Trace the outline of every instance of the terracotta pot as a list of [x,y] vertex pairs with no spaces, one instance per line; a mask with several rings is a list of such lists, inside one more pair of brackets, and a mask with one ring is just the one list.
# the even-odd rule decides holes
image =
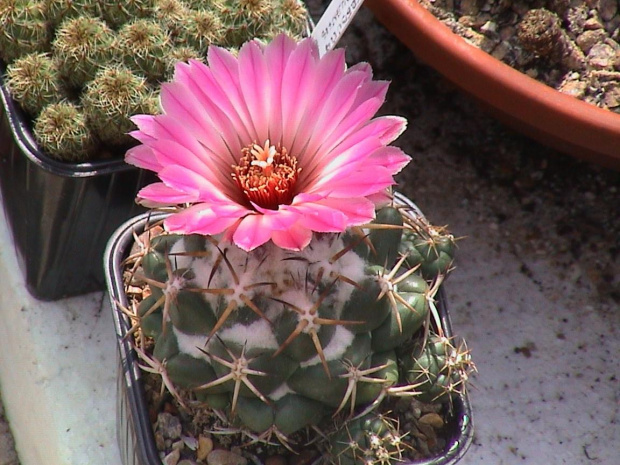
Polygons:
[[450,81],[488,107],[497,118],[538,141],[568,154],[615,169],[620,169],[620,114],[605,110],[560,92],[537,81],[512,68],[472,45],[454,33],[415,0],[366,0],[365,5],[371,9],[377,18],[422,60],[442,74]]

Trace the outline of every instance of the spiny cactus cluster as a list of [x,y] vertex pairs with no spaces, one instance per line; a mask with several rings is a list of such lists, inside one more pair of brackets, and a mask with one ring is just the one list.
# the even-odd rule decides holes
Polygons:
[[267,442],[274,437],[285,443],[291,435],[307,427],[326,425],[326,450],[333,449],[334,463],[355,463],[362,450],[374,454],[369,463],[396,464],[406,453],[391,422],[376,416],[384,399],[414,395],[431,402],[447,402],[461,391],[473,365],[466,349],[456,347],[442,333],[434,301],[439,285],[450,270],[455,247],[454,237],[432,226],[403,205],[395,204],[379,209],[375,222],[362,228],[353,228],[342,234],[317,234],[302,252],[287,251],[268,243],[248,253],[218,238],[198,235],[144,234],[142,248],[129,258],[127,285],[144,289],[125,311],[133,318],[138,351],[147,370],[160,374],[167,388],[183,403],[181,392],[192,392],[191,400],[221,413],[231,427]]
[[[11,95],[34,121],[34,136],[43,151],[55,158],[78,163],[98,154],[92,150],[102,144],[108,146],[108,151],[123,153],[132,140],[125,133],[134,126],[128,118],[135,114],[153,114],[157,112],[158,85],[171,77],[175,63],[181,60],[204,58],[209,45],[216,44],[234,50],[252,38],[269,40],[282,31],[293,37],[300,37],[306,34],[308,16],[302,3],[294,0],[0,0],[0,59],[7,65],[6,82]],[[63,117],[58,117],[57,105],[61,105]],[[83,121],[86,121],[87,135],[83,134]],[[78,139],[84,140],[84,145],[75,145]]]

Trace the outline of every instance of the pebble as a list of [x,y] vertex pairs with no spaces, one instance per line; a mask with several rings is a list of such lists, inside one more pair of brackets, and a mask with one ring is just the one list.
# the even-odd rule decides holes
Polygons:
[[613,47],[605,43],[594,45],[590,50],[587,56],[587,61],[589,65],[593,68],[598,69],[611,69],[615,61],[616,53]]
[[179,449],[175,449],[167,455],[165,457],[163,460],[163,464],[166,465],[178,465],[180,458],[181,453]]
[[421,424],[425,424],[430,426],[436,429],[440,429],[444,426],[444,422],[442,417],[436,413],[428,413],[420,417],[419,421]]
[[214,445],[212,439],[208,437],[200,435],[198,439],[197,456],[197,460],[204,461],[212,450]]
[[163,438],[168,439],[180,439],[182,432],[182,426],[179,418],[169,413],[162,412],[158,414],[157,421],[157,430],[161,432]]
[[199,465],[198,462],[193,461],[193,460],[188,459],[184,459],[180,461],[179,461],[177,465]]
[[604,41],[607,36],[606,32],[600,28],[596,30],[591,30],[585,31],[577,37],[576,42],[577,44],[585,54],[589,53],[593,46]]
[[599,0],[599,13],[601,18],[606,21],[611,21],[618,13],[618,0]]
[[227,450],[219,449],[215,449],[209,453],[207,457],[207,461],[208,465],[247,465],[248,462],[246,458],[240,455]]

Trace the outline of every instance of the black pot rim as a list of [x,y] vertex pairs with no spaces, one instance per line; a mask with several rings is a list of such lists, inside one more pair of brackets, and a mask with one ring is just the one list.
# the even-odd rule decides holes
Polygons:
[[[129,398],[129,405],[136,423],[137,443],[141,450],[138,455],[147,461],[141,465],[159,465],[161,461],[154,440],[142,385],[138,358],[129,340],[125,336],[131,326],[127,318],[117,307],[118,304],[127,305],[122,278],[122,261],[134,239],[133,233],[141,233],[147,224],[163,219],[168,215],[164,213],[149,213],[139,215],[129,220],[119,227],[109,240],[104,257],[105,274],[112,307],[113,317],[119,348],[120,366],[123,371],[122,376],[126,385]],[[442,454],[417,462],[403,462],[403,465],[454,465],[464,456],[473,441],[473,424],[471,404],[467,392],[464,392],[454,399],[456,410],[459,414],[459,434]],[[447,338],[453,336],[452,327],[448,309],[445,303],[445,287],[439,289],[438,305],[442,327]],[[395,193],[395,198],[408,206],[423,219],[423,214],[414,203],[399,193]],[[315,465],[322,463],[320,458]],[[117,435],[122,434],[117,430]]]

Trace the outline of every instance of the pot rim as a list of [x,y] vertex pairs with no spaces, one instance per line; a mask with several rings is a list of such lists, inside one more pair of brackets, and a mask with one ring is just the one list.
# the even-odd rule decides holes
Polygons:
[[374,15],[420,58],[462,89],[496,112],[498,117],[534,138],[580,158],[595,162],[614,169],[620,169],[620,115],[560,92],[518,71],[471,44],[453,32],[416,0],[366,0],[366,5],[373,11]]

